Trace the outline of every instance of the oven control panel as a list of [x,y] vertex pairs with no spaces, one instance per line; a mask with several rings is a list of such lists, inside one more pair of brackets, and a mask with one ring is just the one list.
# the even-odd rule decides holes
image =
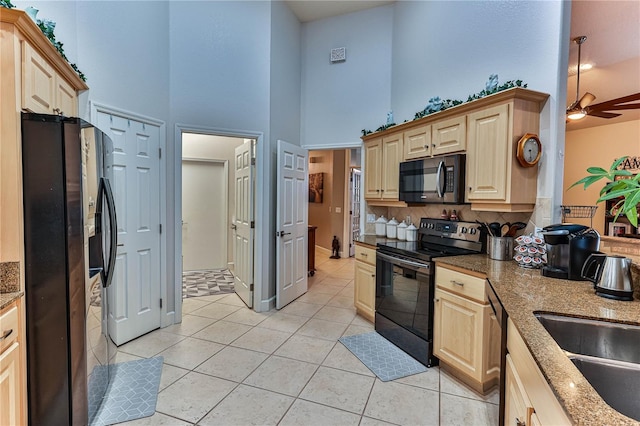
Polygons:
[[482,237],[481,226],[480,224],[471,222],[451,221],[439,219],[421,218],[419,232],[424,235],[474,242],[480,242]]

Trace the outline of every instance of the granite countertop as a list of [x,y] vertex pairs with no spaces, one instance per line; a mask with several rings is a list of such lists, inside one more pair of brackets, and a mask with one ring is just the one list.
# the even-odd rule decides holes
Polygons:
[[360,243],[371,247],[375,249],[378,243],[384,243],[390,241],[401,241],[396,239],[390,239],[385,237],[366,234],[368,235],[361,235],[358,240],[354,241],[357,243]]
[[9,305],[16,300],[23,296],[24,292],[20,291],[15,291],[17,292],[12,292],[0,293],[0,310],[4,309],[5,307]]
[[513,261],[493,261],[486,254],[436,258],[436,262],[455,266],[486,275],[512,321],[521,334],[531,353],[561,404],[575,424],[600,426],[605,424],[628,425],[635,425],[639,423],[619,413],[605,403],[535,317],[532,312],[539,311],[552,312],[573,316],[636,324],[640,323],[640,302],[636,300],[632,302],[615,301],[596,296],[591,282],[561,280],[543,277],[538,269],[525,269],[520,267]]

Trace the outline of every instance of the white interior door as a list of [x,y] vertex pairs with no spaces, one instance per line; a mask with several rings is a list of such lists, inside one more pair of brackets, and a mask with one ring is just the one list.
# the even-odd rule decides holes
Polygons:
[[183,271],[205,270],[226,268],[227,260],[227,205],[228,201],[227,186],[227,161],[221,161],[183,158],[182,165],[182,217],[183,222],[182,233]]
[[114,278],[107,290],[108,304],[109,332],[112,339],[118,346],[161,326],[160,272],[160,127],[102,112],[97,113],[97,126],[108,134],[113,142],[113,179],[111,183],[116,205],[118,243]]
[[253,140],[248,140],[235,149],[234,175],[235,181],[235,219],[231,226],[234,230],[234,287],[235,291],[248,307],[253,308],[253,289],[254,285],[253,276],[253,260],[254,232],[253,179],[254,170]]
[[291,144],[278,140],[277,169],[277,177],[276,266],[276,308],[280,309],[307,291],[307,273],[308,249],[307,245],[308,227],[308,185],[307,150]]

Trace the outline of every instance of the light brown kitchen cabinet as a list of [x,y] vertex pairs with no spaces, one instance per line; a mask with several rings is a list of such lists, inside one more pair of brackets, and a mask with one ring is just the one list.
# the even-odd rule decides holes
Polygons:
[[465,199],[472,204],[472,210],[515,212],[526,212],[533,211],[537,195],[537,167],[522,167],[518,162],[515,155],[517,142],[525,133],[539,134],[539,113],[541,106],[547,95],[529,91],[521,93],[512,91],[513,96],[500,99],[495,103],[467,114],[467,168],[466,172],[467,191]]
[[572,424],[544,377],[511,319],[507,319],[507,348],[505,384],[505,425],[511,425],[518,424],[523,426],[542,425],[568,425]]
[[485,278],[468,271],[450,269],[437,264],[435,280],[436,284],[434,310],[434,355],[438,357],[442,366],[476,390],[483,393],[495,386],[499,377],[499,357],[500,331],[496,321],[491,319],[492,311],[485,293]]
[[2,79],[0,87],[0,147],[0,209],[2,213],[0,220],[0,261],[23,261],[23,253],[22,188],[20,114],[23,109],[34,112],[55,114],[61,112],[69,116],[77,115],[77,92],[89,89],[71,67],[62,57],[38,27],[23,10],[0,8],[0,68]]
[[21,319],[22,315],[20,299],[5,307],[0,313],[0,425],[19,425],[24,424],[24,385],[23,358],[24,345],[22,341]]
[[403,138],[404,140],[404,160],[407,161],[431,156],[432,148],[432,125],[425,125],[404,132]]
[[404,145],[404,161],[464,151],[466,148],[466,116],[462,115],[447,119],[435,121],[431,124],[418,127],[408,130],[403,133]]
[[376,250],[364,246],[356,242],[355,253],[355,268],[354,291],[354,305],[357,312],[365,318],[372,322],[374,321],[375,305],[375,288],[376,270],[375,266],[376,258]]
[[466,116],[464,115],[444,120],[440,120],[432,124],[432,155],[440,155],[465,151],[466,147]]
[[465,201],[471,203],[471,209],[479,211],[524,212],[533,211],[537,196],[537,167],[524,168],[518,162],[515,154],[517,142],[525,133],[539,134],[539,114],[549,95],[522,88],[513,88],[405,123],[400,124],[389,129],[362,137],[365,148],[365,198],[370,205],[407,206],[397,198],[391,184],[398,184],[398,170],[392,164],[391,158],[396,154],[390,144],[387,148],[390,153],[385,156],[383,142],[394,143],[400,147],[398,162],[455,153],[466,153],[466,182]]
[[402,160],[403,150],[403,140],[402,133],[368,141],[364,143],[365,151],[365,169],[364,174],[365,186],[364,195],[369,204],[374,205],[394,205],[399,203],[399,164]]
[[68,116],[77,116],[77,95],[74,89],[54,68],[28,41],[20,41],[22,53],[22,108],[32,112],[47,114],[58,114]]

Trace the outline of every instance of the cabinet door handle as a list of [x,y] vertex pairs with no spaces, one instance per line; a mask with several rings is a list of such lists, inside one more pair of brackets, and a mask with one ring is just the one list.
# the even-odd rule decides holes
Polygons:
[[433,145],[432,143],[432,147],[435,148],[436,146],[435,142]]
[[520,420],[517,416],[516,418],[516,426],[526,426],[525,422]]
[[435,302],[439,302],[441,300],[439,298],[435,298]]
[[56,114],[62,116],[64,114],[63,111],[62,111],[58,108],[54,108],[53,111]]
[[370,276],[375,278],[375,274],[373,274]]
[[450,282],[455,285],[457,285],[463,287],[464,285],[465,284],[454,280],[451,280]]
[[10,330],[6,330],[0,338],[0,341],[7,339],[12,333],[13,331],[13,329],[8,329]]

